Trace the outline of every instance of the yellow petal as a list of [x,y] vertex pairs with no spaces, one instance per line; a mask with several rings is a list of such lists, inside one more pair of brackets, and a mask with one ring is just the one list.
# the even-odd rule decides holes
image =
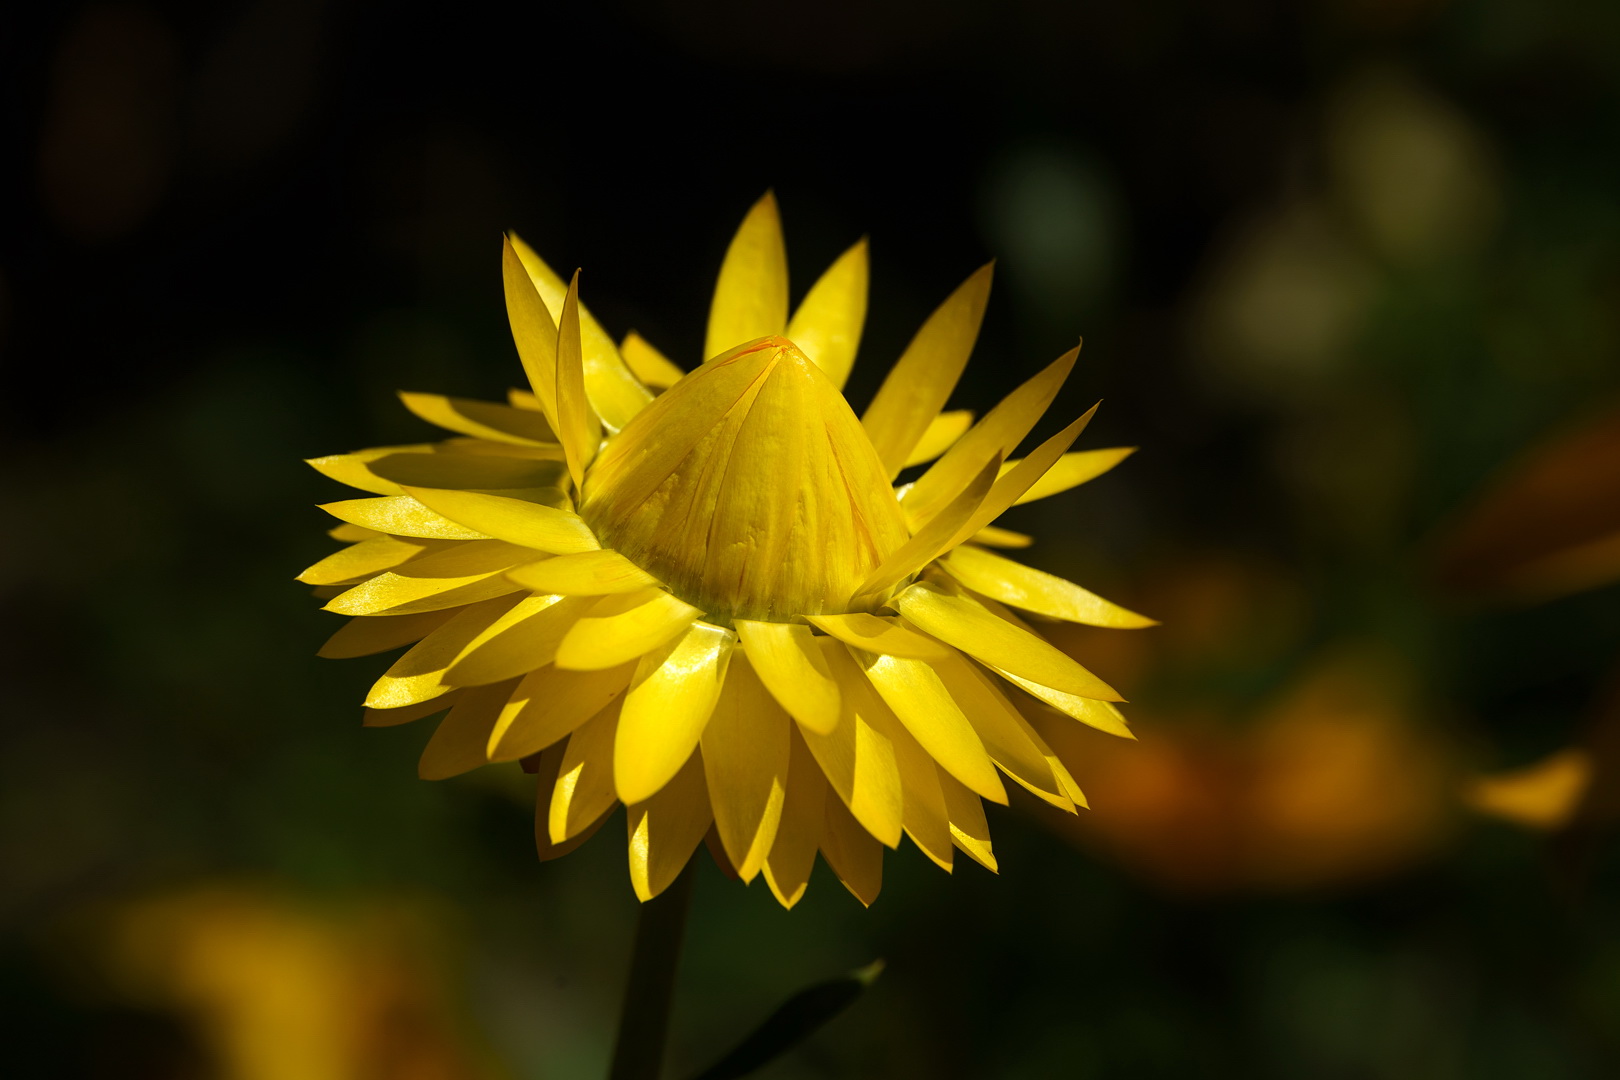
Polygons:
[[1057,710],[1096,729],[1128,739],[1135,739],[1119,709],[1110,702],[1062,692],[1021,677],[1005,670],[997,669],[998,673],[1023,690]]
[[840,256],[811,288],[788,324],[786,334],[828,377],[835,386],[843,389],[856,356],[866,315],[869,275],[867,240],[863,238]]
[[540,410],[554,431],[556,427],[556,353],[557,331],[554,318],[540,296],[513,243],[514,236],[504,237],[503,256],[503,279],[507,312],[514,340]]
[[549,446],[555,443],[555,435],[545,416],[505,405],[433,394],[401,391],[398,395],[406,408],[421,418],[440,427],[472,437],[523,446]]
[[352,524],[345,523],[334,527],[327,531],[327,535],[332,539],[347,543],[357,542],[368,539],[374,539],[386,534]]
[[612,815],[617,805],[616,800],[594,820],[584,825],[568,839],[560,843],[554,843],[549,834],[549,809],[553,792],[559,781],[559,772],[565,756],[565,743],[560,742],[542,751],[535,764],[536,784],[535,835],[537,854],[541,863],[558,858],[582,846]]
[[586,670],[617,666],[654,650],[686,631],[703,613],[661,589],[651,588],[632,593],[612,595],[600,599],[587,615],[572,626],[556,651],[557,667]]
[[297,580],[310,585],[325,585],[349,583],[397,566],[429,549],[430,541],[411,541],[388,536],[381,536],[374,539],[365,540],[327,556],[298,575]]
[[[949,873],[953,869],[952,840],[936,763],[928,753],[891,713],[886,718],[888,725],[885,730],[892,743],[902,786],[902,820],[904,831],[927,857]],[[883,710],[874,710],[873,718],[883,718]]]
[[678,638],[640,659],[624,702],[615,747],[615,784],[620,799],[628,805],[650,798],[669,782],[691,755],[714,708],[725,677],[734,638],[732,632],[704,623],[696,623]]
[[739,638],[757,676],[776,700],[799,723],[820,734],[829,734],[838,723],[840,708],[838,687],[809,628],[798,624],[737,620],[735,625]]
[[463,692],[446,718],[438,725],[419,762],[419,777],[425,780],[443,779],[469,771],[486,763],[485,750],[489,732],[516,683],[515,679]]
[[700,756],[692,753],[676,774],[646,801],[628,806],[627,824],[631,881],[638,898],[644,902],[660,894],[680,873],[709,828],[712,818]]
[[992,459],[1006,459],[1045,412],[1072,369],[1079,351],[1077,346],[1027,381],[1001,401],[910,486],[902,500],[909,519],[920,522],[932,519],[962,491]]
[[685,372],[637,333],[632,331],[620,342],[620,351],[626,363],[634,374],[647,386],[663,389],[672,386],[684,376]]
[[932,461],[948,450],[972,426],[973,414],[971,410],[953,410],[940,413],[931,423],[905,463],[907,467]]
[[330,455],[306,460],[308,464],[324,475],[343,484],[380,495],[397,495],[401,493],[398,484],[372,473],[370,466],[376,460],[398,454],[427,452],[431,450],[431,444],[417,444],[408,446],[393,446],[368,449],[347,454]]
[[602,438],[600,421],[586,398],[585,379],[578,311],[578,273],[577,269],[567,291],[560,317],[556,353],[557,384],[556,395],[557,409],[556,428],[576,490],[582,486],[586,468],[594,458]]
[[1041,476],[1051,468],[1084,429],[1098,407],[1094,406],[1086,414],[1042,444],[1016,467],[998,478],[969,520],[940,552],[963,543],[986,527],[1020,499]]
[[1579,811],[1594,778],[1596,766],[1591,752],[1580,748],[1569,748],[1556,752],[1526,767],[1502,773],[1472,777],[1463,785],[1462,798],[1465,803],[1478,812],[1500,818],[1521,826],[1539,830],[1554,830],[1566,826]]
[[949,817],[952,840],[958,848],[992,872],[997,872],[997,862],[993,854],[988,826],[980,798],[942,770],[939,779]]
[[512,576],[512,580],[535,591],[571,595],[599,595],[637,591],[658,585],[658,581],[616,551],[600,550],[562,555],[524,566]]
[[829,792],[824,801],[823,831],[821,849],[828,864],[846,887],[867,908],[875,901],[882,887],[883,847],[856,820],[834,793]]
[[978,513],[980,507],[995,482],[1000,462],[997,458],[986,464],[976,478],[942,511],[919,528],[916,533],[873,570],[856,590],[857,600],[880,596],[904,579],[918,572],[943,551],[952,546],[952,541]]
[[[1107,472],[1136,451],[1136,447],[1116,447],[1078,452],[1066,453],[1022,495],[1016,500],[1015,505],[1019,505],[1061,493],[1087,482]],[[1004,471],[1010,471],[1019,464],[1018,459],[1006,461],[1003,467]]]
[[707,361],[753,339],[782,333],[787,322],[788,282],[785,247],[775,195],[768,191],[750,210],[728,247],[716,286],[708,320],[704,356]]
[[1073,803],[1052,768],[1048,755],[1016,708],[976,666],[958,654],[947,660],[931,662],[931,666],[954,701],[968,718],[992,760],[1018,783],[1042,800],[1069,812],[1074,812]]
[[[586,391],[592,406],[605,425],[615,431],[621,429],[652,400],[652,396],[625,364],[613,341],[586,306],[580,304],[579,311]],[[555,324],[559,320],[567,289],[566,284],[536,253],[515,234],[510,234],[512,246]]]
[[972,542],[987,546],[1014,549],[1026,548],[1032,545],[1034,539],[1028,535],[993,526],[987,526],[982,528],[970,538]]
[[460,691],[452,691],[426,701],[390,709],[364,708],[362,723],[365,727],[389,727],[411,722],[444,712],[453,706],[462,696]]
[[745,883],[756,877],[774,842],[780,820],[788,779],[791,723],[787,715],[765,689],[745,656],[734,658],[720,696],[699,743],[716,827],[727,857]]
[[409,494],[428,509],[477,533],[536,550],[560,555],[595,551],[601,547],[588,525],[575,514],[536,502],[499,495],[469,491],[409,488]]
[[828,785],[820,766],[795,729],[790,732],[790,757],[787,789],[775,838],[764,864],[764,875],[772,892],[784,908],[791,909],[802,897],[807,886],[821,837]]
[[563,637],[593,602],[591,598],[567,598],[555,595],[527,596],[471,641],[447,671],[445,681],[453,685],[482,685],[526,674],[551,663]]
[[[533,453],[545,456],[506,456],[507,447],[502,444],[470,440],[459,447],[446,443],[444,451],[428,453],[396,453],[371,461],[368,466],[372,473],[395,485],[394,495],[403,493],[402,487],[412,487],[461,490],[498,490],[561,489],[567,475],[560,448],[536,447]],[[500,454],[483,450],[470,451],[469,444],[499,448]]]
[[353,618],[329,638],[317,653],[319,657],[336,659],[360,657],[390,650],[418,641],[457,613],[453,610],[435,610],[410,615],[390,616],[373,616]]
[[1083,624],[1116,628],[1138,628],[1157,625],[1156,621],[1122,608],[1071,582],[973,547],[965,546],[954,549],[940,563],[963,586],[1007,604],[1032,612]]
[[531,550],[493,540],[469,542],[419,557],[395,569],[366,580],[331,600],[324,610],[350,615],[407,614],[459,606],[519,591],[519,587],[504,577],[504,572],[538,556]]
[[508,389],[507,394],[508,404],[515,408],[526,409],[532,411],[545,412],[539,398],[532,391],[514,387]]
[[484,534],[457,524],[430,510],[408,495],[376,498],[348,500],[324,504],[319,507],[340,520],[385,534],[429,539],[474,540],[486,538]]
[[936,671],[923,661],[856,652],[855,657],[875,689],[909,732],[940,766],[979,794],[1003,804],[1007,801],[1006,792],[978,734],[946,688]]
[[893,617],[880,617],[865,613],[852,613],[847,615],[825,616],[810,616],[809,621],[829,635],[853,647],[870,652],[914,659],[926,659],[948,655],[951,651],[940,642],[905,626]]
[[550,666],[533,671],[521,680],[489,734],[488,756],[491,761],[518,760],[557,743],[621,696],[629,684],[635,666],[627,664],[618,668],[589,672],[564,671]]
[[827,638],[817,638],[817,644],[840,687],[841,715],[837,728],[824,736],[800,725],[800,734],[838,798],[843,800],[863,826],[888,847],[897,846],[902,831],[903,805],[901,781],[888,731],[898,723],[868,685],[842,644]]
[[903,616],[922,630],[989,665],[1063,693],[1111,701],[1123,700],[1114,690],[1074,660],[1043,639],[1004,620],[970,598],[950,595],[932,584],[918,582],[900,593],[893,602]]
[[550,843],[563,844],[597,820],[617,803],[612,777],[612,749],[618,721],[619,703],[617,699],[569,735],[547,810],[547,831]]
[[399,658],[372,687],[365,701],[367,707],[379,709],[390,709],[414,704],[440,696],[453,688],[442,682],[442,676],[468,643],[515,604],[517,597],[502,597],[472,605],[460,611]]
[[967,279],[924,323],[880,388],[861,421],[891,478],[897,475],[954,389],[978,336],[991,283],[992,264],[987,264]]

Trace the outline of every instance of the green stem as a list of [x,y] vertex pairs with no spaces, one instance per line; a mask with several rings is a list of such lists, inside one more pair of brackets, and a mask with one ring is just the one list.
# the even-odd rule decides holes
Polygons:
[[662,894],[640,905],[629,976],[608,1080],[657,1080],[660,1074],[668,1030],[675,979],[692,891],[693,867],[691,862]]

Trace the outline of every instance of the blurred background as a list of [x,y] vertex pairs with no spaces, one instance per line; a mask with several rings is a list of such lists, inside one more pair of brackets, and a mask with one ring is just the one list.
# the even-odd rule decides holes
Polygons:
[[0,966],[8,1075],[136,1080],[505,1080],[603,1075],[636,912],[617,831],[543,866],[532,850],[532,779],[508,765],[435,785],[414,778],[426,727],[361,730],[359,702],[382,663],[314,659],[337,622],[291,578],[331,548],[317,503],[343,496],[300,458],[432,436],[392,396],[397,388],[496,398],[522,377],[503,317],[500,230],[514,227],[560,270],[582,266],[585,298],[615,333],[635,328],[687,367],[698,361],[709,291],[731,231],[767,187],[782,201],[796,297],[849,242],[872,235],[873,308],[850,396],[859,408],[930,309],[986,257],[1000,259],[986,330],[955,403],[983,408],[1084,335],[1087,345],[1049,424],[1105,399],[1083,445],[1144,448],[1108,477],[1008,519],[1041,538],[1028,560],[1164,621],[1151,631],[1060,630],[1058,641],[1128,694],[1138,744],[1072,728],[1092,809],[1073,824],[1024,800],[990,815],[1002,871],[941,873],[909,846],[887,858],[884,895],[867,912],[822,868],[794,912],[701,866],[670,1051],[677,1077],[701,1069],[798,986],[883,956],[888,972],[857,1006],[763,1075],[778,1077],[1598,1077],[1620,1066],[1620,863],[1609,828],[1620,804],[1620,352],[1620,6],[1598,0],[1150,0],[1134,4],[1014,0],[530,4],[143,0],[8,6],[0,13],[0,368],[4,720],[0,730]]

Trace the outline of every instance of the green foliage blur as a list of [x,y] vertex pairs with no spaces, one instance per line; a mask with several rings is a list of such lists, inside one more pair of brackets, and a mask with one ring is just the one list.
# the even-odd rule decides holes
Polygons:
[[[424,1080],[603,1076],[636,913],[617,821],[578,852],[542,866],[533,854],[531,777],[504,765],[438,784],[414,777],[426,727],[361,730],[359,701],[384,664],[313,657],[339,622],[291,578],[331,549],[318,503],[345,496],[299,459],[432,435],[392,396],[398,388],[495,398],[523,377],[505,325],[498,264],[500,230],[514,227],[559,269],[580,265],[585,299],[615,334],[636,329],[687,368],[698,362],[709,289],[732,228],[765,188],[782,202],[796,295],[859,235],[873,237],[873,307],[850,394],[859,409],[931,307],[987,256],[1000,260],[984,335],[953,405],[982,409],[1085,335],[1080,364],[1047,423],[1105,401],[1082,445],[1143,447],[1106,478],[1008,517],[1040,540],[1027,559],[1164,622],[1151,631],[1064,631],[1057,640],[1127,693],[1138,744],[1077,732],[1092,809],[1071,825],[1023,800],[989,815],[1002,872],[940,872],[908,845],[886,858],[883,896],[867,911],[822,867],[793,912],[702,862],[676,1007],[671,1076],[697,1073],[800,987],[884,957],[886,973],[856,1006],[761,1077],[984,1078],[1111,1077],[1586,1078],[1620,1069],[1620,864],[1606,811],[1620,782],[1620,571],[1527,592],[1447,569],[1496,541],[1472,515],[1526,454],[1620,420],[1620,6],[1595,0],[1155,0],[1139,4],[894,0],[858,3],[381,4],[334,0],[38,4],[0,15],[7,169],[0,177],[0,495],[6,718],[0,726],[0,978],[9,1076],[140,1080]],[[1469,784],[1570,751],[1584,763],[1536,823],[1477,813]],[[1620,533],[1620,455],[1563,461],[1577,544]],[[1537,544],[1540,510],[1496,514]]]

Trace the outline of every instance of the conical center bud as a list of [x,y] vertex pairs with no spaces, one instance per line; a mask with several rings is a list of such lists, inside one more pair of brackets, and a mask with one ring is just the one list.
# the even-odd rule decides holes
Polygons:
[[714,618],[788,621],[799,615],[847,612],[856,586],[908,536],[901,512],[876,451],[840,392],[800,350],[784,338],[769,337],[739,347],[686,376],[636,416],[604,449],[585,480],[581,512],[605,545],[619,551]]

